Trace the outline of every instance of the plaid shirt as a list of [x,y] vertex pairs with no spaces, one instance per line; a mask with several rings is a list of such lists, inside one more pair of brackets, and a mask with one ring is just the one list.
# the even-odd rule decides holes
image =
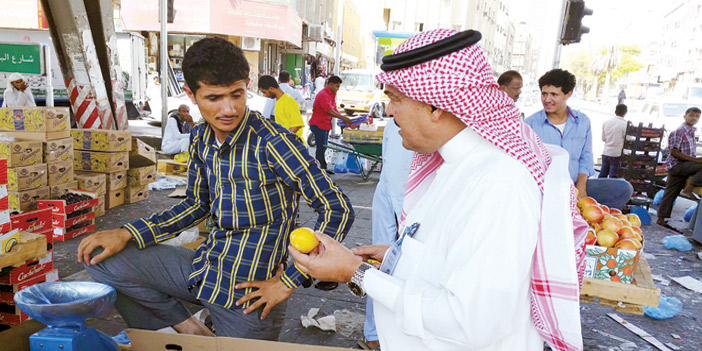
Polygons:
[[[675,148],[684,154],[692,157],[696,157],[696,152],[695,129],[684,124],[669,134],[668,143],[669,150]],[[665,164],[668,171],[680,161],[670,154],[667,157]]]
[[[226,308],[234,306],[235,301],[252,290],[234,289],[235,284],[252,280],[266,280],[273,276],[278,266],[286,258],[289,233],[293,228],[300,194],[319,215],[315,227],[340,242],[353,224],[354,212],[348,199],[326,174],[320,170],[303,145],[285,128],[261,117],[259,113],[247,108],[241,123],[219,147],[215,140],[216,136],[207,123],[202,121],[193,128],[189,149],[187,199],[163,212],[125,224],[141,249],[173,237],[205,216],[212,215],[217,223],[205,243],[195,253],[188,285],[198,289],[198,298]],[[287,287],[295,288],[308,278],[293,265],[286,269],[280,279]]]

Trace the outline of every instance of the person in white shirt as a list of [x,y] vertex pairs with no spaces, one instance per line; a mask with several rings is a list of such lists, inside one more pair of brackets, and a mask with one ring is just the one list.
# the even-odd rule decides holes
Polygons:
[[301,113],[303,114],[307,112],[307,101],[299,90],[295,89],[291,79],[290,73],[286,71],[281,71],[278,77],[278,81],[280,89],[285,93],[291,96],[298,104]]
[[627,122],[624,118],[628,110],[627,106],[623,104],[618,104],[615,109],[616,116],[604,122],[602,126],[602,141],[606,143],[603,150],[601,170],[598,178],[616,178],[620,166],[621,154],[625,139],[627,126]]
[[[386,111],[396,119],[404,147],[414,151],[400,222],[400,238],[392,245],[372,245],[348,250],[316,233],[320,243],[308,256],[290,247],[296,266],[318,279],[347,282],[351,291],[360,296],[366,293],[373,298],[376,323],[382,350],[543,350],[544,340],[555,350],[582,350],[579,310],[579,285],[584,267],[584,239],[587,225],[575,209],[575,190],[568,173],[568,154],[561,147],[544,145],[532,130],[519,119],[519,111],[510,97],[500,92],[484,54],[478,43],[479,32],[438,29],[416,34],[399,46],[393,55],[383,58],[382,72],[376,78],[383,84],[390,101]],[[365,263],[368,258],[383,262],[375,266]]]
[[194,126],[194,122],[187,105],[180,105],[177,112],[172,114],[169,118],[165,128],[161,146],[162,151],[168,154],[175,154],[189,150],[189,142],[190,132]]
[[23,107],[27,106],[29,107],[36,106],[35,100],[29,87],[22,74],[16,73],[11,73],[7,79],[7,87],[3,94],[3,100],[2,107]]

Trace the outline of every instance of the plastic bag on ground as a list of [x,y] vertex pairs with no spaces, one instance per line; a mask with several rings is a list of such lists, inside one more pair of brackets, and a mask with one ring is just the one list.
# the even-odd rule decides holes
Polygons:
[[344,152],[339,152],[335,161],[335,165],[333,171],[336,173],[346,173],[348,172],[348,168],[347,164],[348,154]]
[[661,294],[658,307],[644,306],[644,314],[650,317],[658,320],[671,318],[681,312],[682,308],[682,302],[678,299],[674,297],[669,297],[663,294]]
[[360,174],[361,172],[356,159],[355,157],[348,157],[347,160],[347,167],[349,172],[352,173],[356,174]]
[[692,249],[692,246],[688,239],[683,235],[679,234],[677,235],[673,235],[667,236],[662,239],[664,246],[668,249],[673,249],[684,252]]
[[686,211],[683,217],[683,220],[686,222],[690,222],[690,221],[696,210],[698,205],[699,204],[695,203],[689,207]]

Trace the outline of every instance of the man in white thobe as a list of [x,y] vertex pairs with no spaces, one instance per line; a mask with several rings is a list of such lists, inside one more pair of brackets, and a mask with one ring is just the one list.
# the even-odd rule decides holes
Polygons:
[[[394,55],[384,58],[383,72],[377,76],[390,100],[387,111],[399,125],[404,147],[415,152],[409,176],[400,224],[400,238],[392,245],[370,245],[350,250],[317,234],[321,244],[307,256],[290,248],[297,266],[317,279],[346,282],[356,295],[367,293],[374,301],[376,322],[382,350],[542,350],[544,340],[555,350],[582,350],[579,313],[579,274],[583,268],[585,223],[575,212],[575,190],[568,174],[568,154],[561,148],[544,146],[533,131],[521,121],[513,100],[500,92],[481,48],[476,44],[480,37],[479,32],[438,29],[417,34],[399,46]],[[368,258],[383,262],[373,266],[365,262]]]
[[31,107],[36,106],[35,100],[30,88],[22,75],[18,73],[11,73],[7,79],[7,87],[3,94],[3,100],[2,107]]
[[161,146],[162,151],[168,154],[177,154],[184,151],[188,151],[190,139],[190,132],[194,126],[194,122],[192,117],[190,114],[188,106],[183,104],[179,106],[178,110],[169,117],[165,128]]

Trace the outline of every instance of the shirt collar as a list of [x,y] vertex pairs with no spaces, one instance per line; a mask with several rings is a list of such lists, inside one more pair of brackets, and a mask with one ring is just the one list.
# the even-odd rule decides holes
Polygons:
[[693,132],[697,129],[695,127],[691,127],[684,123],[683,122],[682,126],[685,131],[689,133],[692,132]]
[[463,158],[467,154],[471,152],[478,144],[484,140],[481,136],[468,127],[466,127],[437,150],[446,163],[450,163]]
[[[568,117],[572,117],[573,121],[578,124],[579,119],[578,115],[571,110],[570,107],[567,107]],[[548,116],[544,109],[543,109],[539,112],[541,112],[544,124],[553,124],[548,120]],[[566,120],[566,124],[567,122],[570,118],[567,118]]]

